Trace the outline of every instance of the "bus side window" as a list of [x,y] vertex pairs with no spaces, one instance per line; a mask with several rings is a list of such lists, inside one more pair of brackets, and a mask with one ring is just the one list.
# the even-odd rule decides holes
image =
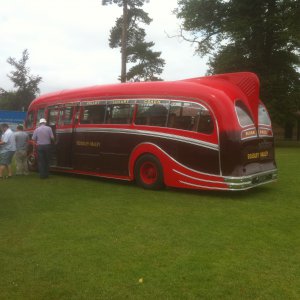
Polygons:
[[64,125],[68,125],[72,124],[73,113],[74,111],[74,107],[65,107],[64,114],[63,123]]
[[50,108],[48,111],[48,125],[51,126],[55,126],[56,124],[58,114],[58,110],[55,108]]
[[81,107],[80,106],[76,106],[75,108],[74,106],[74,113],[73,111],[74,117],[74,125],[77,125],[79,123],[81,111]]
[[59,114],[59,118],[58,125],[61,126],[68,125],[72,124],[72,119],[73,115],[74,107],[63,107],[62,109],[61,107]]
[[46,117],[44,116],[45,112],[45,108],[42,108],[38,110],[37,115],[37,121],[36,119],[37,125],[40,119]]
[[170,108],[169,116],[168,121],[168,127],[179,129],[188,130],[190,130],[193,123],[191,112],[185,105],[187,105],[183,102],[172,102]]
[[27,116],[26,120],[25,125],[27,129],[33,128],[34,124],[34,111],[30,111],[27,115]]
[[168,113],[168,108],[169,104],[139,104],[136,116],[135,124],[140,125],[156,126],[165,127],[166,125]]
[[213,132],[214,127],[212,118],[210,112],[203,106],[196,103],[175,101],[171,103],[168,121],[168,127],[185,130],[201,132],[202,133],[209,134]]
[[207,110],[201,110],[200,114],[200,118],[198,122],[197,131],[203,133],[207,134],[211,134],[213,132],[214,128],[213,120],[211,115],[209,111]]
[[112,104],[107,106],[106,119],[106,123],[111,124],[130,124],[132,120],[134,105],[130,104]]
[[105,111],[105,105],[91,105],[89,106],[84,106],[81,114],[80,121],[81,124],[102,124],[104,123]]

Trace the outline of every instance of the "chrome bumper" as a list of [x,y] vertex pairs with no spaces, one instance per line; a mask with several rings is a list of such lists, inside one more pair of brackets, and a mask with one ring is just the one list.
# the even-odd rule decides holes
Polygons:
[[277,180],[277,169],[269,171],[253,174],[248,176],[238,177],[225,177],[224,180],[225,183],[228,184],[228,189],[231,190],[246,190],[260,185],[269,183]]

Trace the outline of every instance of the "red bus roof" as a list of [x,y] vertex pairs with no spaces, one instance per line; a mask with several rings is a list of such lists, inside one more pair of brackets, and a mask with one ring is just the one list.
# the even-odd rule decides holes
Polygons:
[[205,101],[212,107],[218,106],[222,103],[225,108],[229,101],[233,103],[235,99],[242,98],[250,108],[253,114],[253,118],[257,122],[259,95],[259,81],[257,77],[254,73],[246,72],[240,72],[238,73],[231,73],[173,81],[139,82],[120,83],[116,84],[102,85],[60,91],[43,95],[35,99],[31,104],[29,109],[34,106],[53,105],[60,103],[65,103],[69,101],[77,101],[85,99],[106,98],[104,99],[115,98],[135,98],[154,97],[158,98],[183,97],[201,99]]

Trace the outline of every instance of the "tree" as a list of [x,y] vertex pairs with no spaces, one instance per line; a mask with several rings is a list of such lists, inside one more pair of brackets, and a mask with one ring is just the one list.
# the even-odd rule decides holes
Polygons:
[[39,75],[30,75],[30,68],[26,66],[26,64],[29,58],[29,54],[27,49],[25,49],[22,54],[22,58],[17,62],[16,58],[8,57],[7,62],[16,69],[12,71],[8,76],[13,83],[17,91],[6,91],[2,88],[0,96],[1,102],[5,108],[12,109],[16,110],[27,109],[31,101],[36,97],[40,90],[39,90],[38,86],[42,79]]
[[[110,31],[109,46],[112,48],[121,48],[122,63],[121,66],[121,74],[120,78],[121,82],[125,82],[128,80],[140,81],[141,80],[162,80],[156,76],[162,73],[165,62],[161,57],[160,59],[161,52],[156,52],[151,49],[155,44],[152,42],[146,42],[145,40],[146,34],[144,29],[140,27],[140,24],[149,25],[152,20],[145,11],[140,8],[146,0],[102,0],[102,4],[104,5],[116,3],[123,8],[123,15],[116,20],[115,25]],[[127,73],[127,63],[134,64]]]
[[300,62],[299,58],[300,46],[300,4],[298,0],[233,0],[229,1],[221,0],[178,0],[177,17],[183,20],[182,29],[182,37],[196,45],[196,51],[201,55],[209,55],[209,74],[249,70],[258,74],[261,79],[261,95],[268,106],[273,120],[286,128],[286,136],[291,135],[291,129],[295,119],[295,113],[300,106],[299,88],[300,84],[299,68]]

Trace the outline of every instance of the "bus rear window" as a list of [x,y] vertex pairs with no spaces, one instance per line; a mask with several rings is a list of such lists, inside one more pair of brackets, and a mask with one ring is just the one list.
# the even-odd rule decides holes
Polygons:
[[235,106],[237,117],[241,127],[251,126],[255,124],[254,123],[251,117],[251,115],[247,107],[246,106],[242,101],[238,100],[237,102],[236,100]]
[[265,106],[260,104],[259,107],[259,118],[258,116],[259,124],[262,125],[266,125],[271,126],[271,121],[269,115]]

